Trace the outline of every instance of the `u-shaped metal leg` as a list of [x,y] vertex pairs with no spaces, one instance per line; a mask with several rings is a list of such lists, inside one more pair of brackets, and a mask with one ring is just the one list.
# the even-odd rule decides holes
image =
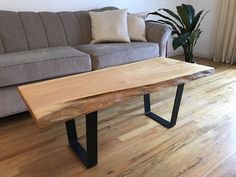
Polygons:
[[67,133],[69,144],[72,149],[79,158],[87,168],[90,168],[96,165],[97,163],[97,112],[92,112],[94,113],[87,114],[86,117],[86,146],[87,146],[86,150],[84,149],[78,141],[77,133],[76,128],[75,121],[74,119],[72,120],[67,121],[66,124]]
[[175,126],[176,124],[177,119],[180,105],[183,92],[184,88],[184,84],[181,84],[177,86],[177,90],[176,94],[173,108],[172,113],[172,114],[170,122],[157,115],[152,112],[151,111],[150,98],[150,94],[148,94],[144,95],[144,103],[145,115],[154,120],[162,125],[167,128],[171,128]]

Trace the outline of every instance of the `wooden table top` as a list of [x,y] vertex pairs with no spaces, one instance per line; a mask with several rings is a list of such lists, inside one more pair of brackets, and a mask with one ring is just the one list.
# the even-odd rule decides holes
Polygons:
[[84,114],[103,109],[132,97],[141,95],[159,90],[168,87],[173,86],[210,75],[214,72],[214,68],[196,64],[192,64],[166,58],[155,58],[149,60],[123,65],[75,75],[59,78],[18,87],[20,93],[24,100],[31,114],[39,127],[40,128],[47,128],[59,122],[64,122]]

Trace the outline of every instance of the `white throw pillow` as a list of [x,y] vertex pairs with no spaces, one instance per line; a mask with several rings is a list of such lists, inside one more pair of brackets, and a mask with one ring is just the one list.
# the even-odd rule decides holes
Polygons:
[[102,12],[89,12],[91,19],[92,33],[92,37],[93,39],[91,43],[112,42],[130,42],[129,31],[128,33],[127,14],[127,9],[122,9],[124,10],[110,10]]
[[128,17],[128,29],[131,42],[132,41],[141,41],[145,42],[147,41],[146,36],[146,29],[145,18],[147,17],[147,13],[138,13],[134,14],[129,14]]

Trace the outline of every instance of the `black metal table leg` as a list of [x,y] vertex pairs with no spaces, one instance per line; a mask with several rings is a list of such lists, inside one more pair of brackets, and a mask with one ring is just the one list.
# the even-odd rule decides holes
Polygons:
[[86,146],[87,146],[86,150],[84,149],[78,141],[77,133],[74,119],[72,120],[67,121],[66,124],[67,133],[69,144],[72,149],[75,153],[80,159],[87,168],[90,168],[96,165],[97,163],[97,112],[92,112],[94,113],[87,114],[86,117]]
[[184,86],[184,84],[181,84],[177,86],[177,90],[176,94],[173,108],[172,113],[172,114],[170,122],[157,115],[152,112],[151,113],[150,98],[150,94],[148,94],[144,95],[144,103],[145,115],[154,120],[162,125],[167,128],[171,128],[175,126],[176,124],[177,119],[180,105],[183,92]]

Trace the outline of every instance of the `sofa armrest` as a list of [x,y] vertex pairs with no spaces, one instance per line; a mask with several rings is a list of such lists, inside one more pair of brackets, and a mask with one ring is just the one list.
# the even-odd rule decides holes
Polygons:
[[161,57],[165,57],[166,55],[167,47],[167,43],[172,31],[172,30],[171,26],[163,24],[160,24],[152,22],[146,22],[146,32],[147,40],[150,42],[154,42],[159,44],[159,52]]

